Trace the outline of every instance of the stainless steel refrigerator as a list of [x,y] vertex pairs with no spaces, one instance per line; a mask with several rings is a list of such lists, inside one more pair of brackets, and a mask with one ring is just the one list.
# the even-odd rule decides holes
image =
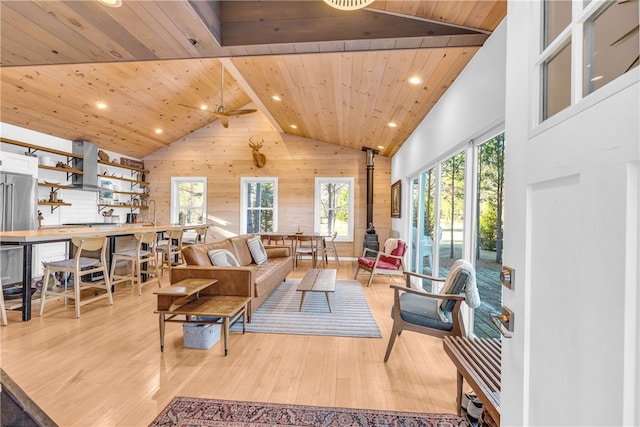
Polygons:
[[[35,230],[37,222],[37,179],[30,175],[4,172],[0,172],[0,231]],[[0,272],[3,288],[22,282],[22,247],[7,245],[0,245]]]

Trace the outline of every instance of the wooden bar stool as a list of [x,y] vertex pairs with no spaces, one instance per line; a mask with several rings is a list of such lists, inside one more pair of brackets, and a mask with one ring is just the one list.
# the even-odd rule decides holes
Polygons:
[[195,237],[189,239],[185,238],[183,240],[183,245],[193,245],[202,244],[206,242],[206,237],[209,226],[207,224],[206,226],[196,227],[195,229],[195,233],[196,233]]
[[[142,274],[155,277],[159,287],[161,287],[157,264],[156,240],[157,238],[156,232],[147,232],[143,233],[135,233],[136,244],[135,249],[114,252],[112,257],[110,278],[112,286],[124,282],[130,282],[131,286],[137,283],[138,294],[142,296]],[[130,270],[129,274],[117,275],[116,270],[118,262],[121,264],[130,264]],[[145,283],[150,282],[148,279]]]
[[[107,243],[107,236],[84,238],[77,237],[71,238],[74,249],[74,257],[66,260],[46,263],[44,265],[43,285],[41,289],[41,299],[39,315],[43,315],[47,295],[64,297],[66,303],[67,298],[74,299],[76,319],[80,317],[80,306],[104,298],[108,298],[109,304],[113,304],[110,279],[106,261]],[[48,290],[49,276],[56,272],[65,272],[73,274],[73,289],[56,290],[55,286]],[[102,279],[94,281],[83,281],[82,278],[97,273],[102,273]],[[83,256],[87,252],[94,252],[100,250],[100,258],[94,258]],[[98,292],[98,288],[107,292]]]
[[170,271],[173,266],[175,266],[185,263],[182,254],[183,242],[182,242],[184,230],[171,230],[166,232],[166,243],[158,244],[157,248],[157,252],[161,259],[161,272],[162,276],[165,268]]

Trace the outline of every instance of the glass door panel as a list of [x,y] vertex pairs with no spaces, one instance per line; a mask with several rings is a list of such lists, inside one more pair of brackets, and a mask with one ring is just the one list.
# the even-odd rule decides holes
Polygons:
[[480,338],[498,338],[500,334],[490,321],[489,313],[500,313],[502,304],[500,274],[502,263],[504,187],[504,133],[493,138],[479,146],[477,152],[477,178],[476,210],[475,263],[477,284],[482,305],[474,310],[474,333]]
[[440,205],[439,228],[434,236],[439,243],[438,248],[438,277],[446,277],[454,261],[462,257],[464,231],[465,187],[465,152],[463,151],[443,162],[441,166],[440,185]]

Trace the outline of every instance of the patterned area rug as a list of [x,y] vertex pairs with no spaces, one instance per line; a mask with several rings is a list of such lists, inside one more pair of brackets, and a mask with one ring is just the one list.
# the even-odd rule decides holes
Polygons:
[[[337,281],[335,292],[330,294],[332,312],[329,312],[325,292],[307,292],[302,310],[300,308],[301,292],[295,291],[301,280],[289,279],[278,286],[252,315],[252,321],[246,325],[246,331],[250,332],[283,334],[339,336],[350,337],[381,338],[381,334],[378,326],[370,310],[360,283],[352,280]],[[241,321],[231,327],[231,331],[241,331]]]
[[463,417],[447,414],[433,414],[357,409],[278,404],[181,397],[175,397],[150,426],[155,427],[248,426],[375,426],[400,426],[459,427],[469,425]]

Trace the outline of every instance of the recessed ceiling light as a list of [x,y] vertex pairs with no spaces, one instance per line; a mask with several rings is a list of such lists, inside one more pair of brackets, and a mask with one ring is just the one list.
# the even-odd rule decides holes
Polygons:
[[276,95],[274,95],[273,94],[272,99],[276,101],[280,101],[282,100],[280,96]]
[[100,102],[96,104],[97,108],[100,109],[106,109],[107,107],[108,106],[104,103]]
[[377,148],[380,149],[384,149],[385,147],[381,145],[378,145]]
[[594,82],[602,79],[605,77],[602,75],[594,77],[591,80],[591,82]]
[[111,7],[121,7],[122,5],[122,0],[96,0],[100,3],[106,6]]
[[200,107],[201,110],[207,110],[208,108],[209,107],[205,104],[202,104]]
[[164,131],[162,129],[158,128],[156,130],[155,128],[155,132],[156,134],[160,134]]
[[418,85],[422,83],[424,81],[418,76],[413,76],[408,79],[408,82],[413,85]]
[[290,127],[294,129],[297,129],[297,126],[292,124]]
[[396,128],[397,126],[397,124],[393,122],[389,122],[388,125],[389,127]]

